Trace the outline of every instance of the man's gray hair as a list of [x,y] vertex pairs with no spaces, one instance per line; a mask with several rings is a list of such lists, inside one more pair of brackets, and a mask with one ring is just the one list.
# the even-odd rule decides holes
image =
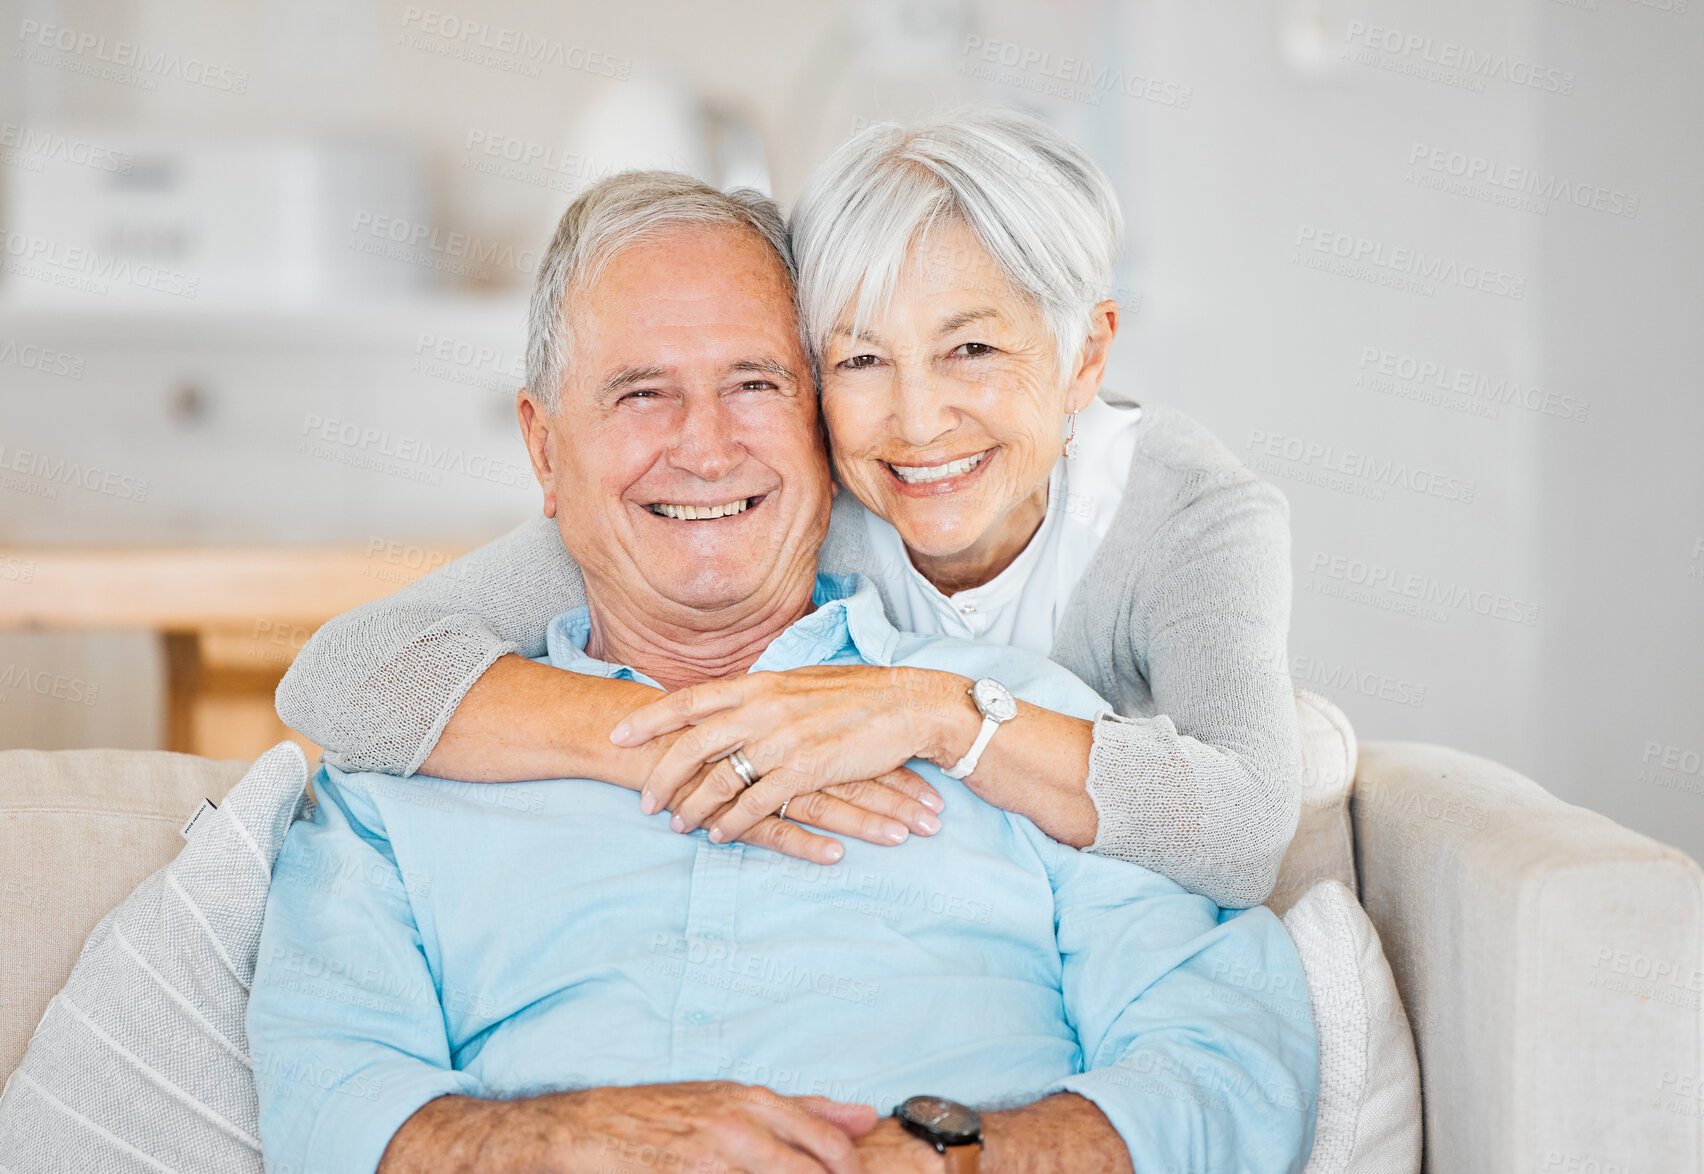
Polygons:
[[575,295],[595,282],[605,265],[626,247],[677,228],[723,226],[750,230],[773,250],[791,280],[796,276],[783,218],[773,200],[749,188],[723,192],[688,175],[662,171],[629,171],[606,178],[579,195],[566,210],[542,260],[530,305],[526,359],[527,388],[551,415],[557,411],[572,342],[569,320]]
[[925,248],[931,230],[957,220],[971,231],[1015,292],[1039,309],[1056,346],[1061,375],[1067,374],[1086,341],[1091,307],[1112,295],[1114,267],[1122,245],[1123,221],[1111,183],[1099,166],[1081,149],[1039,119],[1017,111],[981,104],[964,107],[921,124],[882,123],[869,127],[838,149],[809,181],[793,212],[790,229],[799,271],[798,299],[806,338],[819,365],[843,312],[856,301],[851,322],[855,333],[887,306],[913,249]]

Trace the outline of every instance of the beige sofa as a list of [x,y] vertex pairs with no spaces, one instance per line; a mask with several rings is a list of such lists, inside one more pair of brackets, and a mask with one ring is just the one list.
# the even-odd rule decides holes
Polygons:
[[[1533,782],[1493,762],[1439,746],[1411,743],[1356,744],[1346,719],[1324,698],[1300,693],[1305,749],[1304,819],[1272,903],[1281,911],[1315,878],[1334,875],[1356,887],[1384,942],[1415,1037],[1422,1070],[1427,1171],[1439,1174],[1688,1174],[1704,1169],[1704,1019],[1698,1007],[1704,979],[1704,873],[1688,857],[1590,812],[1558,801]],[[99,917],[182,846],[178,828],[205,796],[219,800],[246,766],[165,752],[0,751],[0,1081],[17,1065],[31,1032]]]

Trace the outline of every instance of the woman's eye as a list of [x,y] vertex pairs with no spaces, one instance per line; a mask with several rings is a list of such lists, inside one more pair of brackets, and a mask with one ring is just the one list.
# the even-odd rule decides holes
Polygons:
[[641,389],[633,391],[627,393],[621,397],[621,401],[651,399],[656,398],[659,394],[657,391],[649,389]]
[[861,369],[873,366],[880,361],[877,356],[870,354],[863,354],[850,357],[839,365],[849,369]]
[[966,357],[979,357],[993,353],[994,349],[991,345],[976,342],[968,342],[955,349],[954,354]]

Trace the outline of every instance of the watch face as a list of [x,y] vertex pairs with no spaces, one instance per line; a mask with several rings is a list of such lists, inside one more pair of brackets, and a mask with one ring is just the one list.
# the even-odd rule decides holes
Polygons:
[[980,1115],[976,1110],[947,1099],[933,1096],[917,1096],[909,1099],[896,1108],[895,1113],[902,1121],[920,1128],[945,1145],[968,1144],[980,1140],[981,1128]]
[[1008,689],[993,678],[982,678],[974,683],[971,691],[972,699],[981,714],[998,722],[1009,721],[1017,715],[1017,703]]

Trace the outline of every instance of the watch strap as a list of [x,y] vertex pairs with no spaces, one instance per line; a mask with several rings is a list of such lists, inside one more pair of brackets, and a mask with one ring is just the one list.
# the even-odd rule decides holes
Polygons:
[[977,1174],[982,1146],[978,1143],[944,1147],[945,1167],[947,1174]]
[[944,770],[944,774],[951,778],[961,780],[974,771],[982,754],[1000,723],[990,716],[984,716],[976,738],[972,745],[963,757],[951,767]]

